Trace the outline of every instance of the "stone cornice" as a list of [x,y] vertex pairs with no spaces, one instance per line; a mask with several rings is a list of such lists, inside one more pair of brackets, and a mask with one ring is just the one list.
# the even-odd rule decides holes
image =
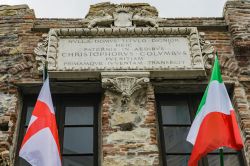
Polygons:
[[[196,27],[199,29],[210,29],[208,30],[215,29],[221,29],[227,31],[227,25],[225,19],[222,17],[217,17],[209,18],[211,17],[207,18],[159,18],[158,25],[159,23],[159,27]],[[52,28],[87,28],[88,24],[87,20],[83,19],[62,19],[42,18],[37,18],[32,29],[32,31],[39,32],[48,32]]]

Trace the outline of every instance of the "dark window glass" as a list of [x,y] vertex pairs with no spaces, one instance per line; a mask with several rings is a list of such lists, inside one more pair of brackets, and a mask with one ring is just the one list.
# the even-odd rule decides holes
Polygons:
[[186,166],[188,165],[189,155],[168,155],[166,156],[167,166]]
[[21,158],[20,157],[19,164],[21,166],[32,166],[27,162],[25,161],[27,160],[25,160]]
[[93,126],[94,114],[94,108],[92,107],[66,107],[65,121],[65,125],[85,125],[92,124]]
[[93,128],[91,127],[65,127],[64,132],[63,154],[70,154],[87,153],[93,153]]
[[173,101],[171,102],[167,102],[163,104],[165,105],[161,105],[162,121],[163,124],[191,124],[189,112],[188,106],[186,102],[184,101]]
[[186,138],[189,131],[190,127],[163,127],[164,133],[165,148],[168,153],[177,153],[188,152],[190,153],[192,149],[192,145],[186,141]]
[[[238,155],[234,154],[224,154],[224,165],[227,166],[239,166],[241,165],[240,162]],[[208,156],[207,159],[208,157],[209,166],[219,166],[220,164],[220,156],[217,154],[213,154],[215,155],[208,155]]]
[[94,161],[93,156],[64,156],[63,159],[63,166],[92,166],[94,165]]
[[25,123],[26,126],[30,125],[29,124],[32,113],[32,112],[34,108],[33,106],[28,106],[27,111]]

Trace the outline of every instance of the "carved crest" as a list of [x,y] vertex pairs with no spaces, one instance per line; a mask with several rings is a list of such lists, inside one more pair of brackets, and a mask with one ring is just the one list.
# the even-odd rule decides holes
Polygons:
[[[120,27],[158,27],[158,22],[159,18],[157,16],[158,14],[155,8],[151,6],[147,5],[143,7],[139,6],[135,7],[134,6],[128,7],[130,5],[124,6],[122,5],[112,6],[112,4],[105,4],[103,7],[98,9],[97,11],[95,7],[95,12],[90,12],[86,18],[87,24],[88,24],[88,28],[99,27],[113,27],[111,26]],[[111,5],[109,9],[106,9],[107,5]]]
[[115,12],[113,13],[114,21],[114,26],[123,27],[127,27],[132,26],[132,19],[133,13],[132,13],[130,8],[127,8],[122,6],[122,7],[117,8]]
[[122,102],[125,104],[129,101],[132,94],[136,91],[142,88],[149,83],[149,78],[138,78],[134,77],[124,76],[125,77],[107,78],[103,78],[102,80],[102,84],[103,88],[105,88],[111,91],[119,93],[122,95]]

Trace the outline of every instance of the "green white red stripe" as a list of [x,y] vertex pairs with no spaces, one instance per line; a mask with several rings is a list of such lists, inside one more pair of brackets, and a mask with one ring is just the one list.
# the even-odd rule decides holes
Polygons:
[[200,104],[195,118],[192,124],[191,128],[187,137],[187,141],[188,141],[194,145],[190,158],[188,166],[197,166],[200,158],[210,152],[224,146],[235,149],[236,150],[240,150],[243,146],[242,140],[236,119],[235,112],[233,108],[225,86],[221,77],[220,68],[217,56],[216,55],[210,82],[207,88]]

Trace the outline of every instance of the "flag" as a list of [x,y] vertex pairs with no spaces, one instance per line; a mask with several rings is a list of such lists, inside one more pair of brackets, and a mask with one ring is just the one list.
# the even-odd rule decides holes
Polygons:
[[200,158],[210,152],[224,146],[237,150],[240,150],[243,146],[243,145],[238,126],[235,113],[225,86],[222,79],[220,71],[220,67],[219,62],[216,55],[212,73],[210,81],[203,96],[194,120],[191,127],[186,140],[194,145],[189,161],[188,166],[197,166]]
[[49,78],[47,78],[44,83],[41,90],[36,103],[28,126],[27,131],[23,139],[19,153],[19,156],[23,158],[33,166],[61,166],[60,148],[59,143],[58,134],[55,115],[50,91],[49,82]]

